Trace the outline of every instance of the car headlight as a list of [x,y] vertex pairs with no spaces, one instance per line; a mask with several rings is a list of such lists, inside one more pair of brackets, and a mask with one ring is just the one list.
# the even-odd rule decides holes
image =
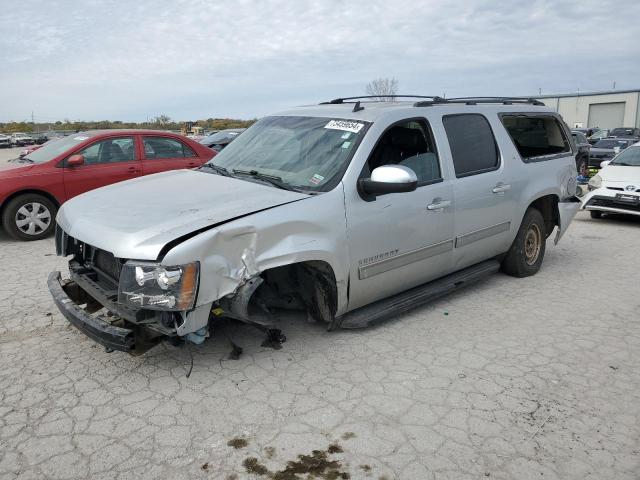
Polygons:
[[589,188],[592,189],[597,189],[601,187],[602,185],[602,177],[597,174],[590,178],[590,179],[588,183]]
[[136,307],[157,310],[179,311],[190,310],[195,304],[199,278],[199,262],[175,266],[166,266],[155,263],[132,261],[127,261],[122,269],[119,284],[118,301],[124,304],[128,304]]

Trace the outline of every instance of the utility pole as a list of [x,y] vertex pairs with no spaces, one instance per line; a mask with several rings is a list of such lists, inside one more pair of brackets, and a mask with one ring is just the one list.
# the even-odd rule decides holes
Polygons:
[[616,81],[613,81],[613,90],[617,89],[616,88]]

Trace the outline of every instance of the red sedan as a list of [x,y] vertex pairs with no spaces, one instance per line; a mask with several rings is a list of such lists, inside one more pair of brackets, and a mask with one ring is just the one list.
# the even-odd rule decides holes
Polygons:
[[216,152],[194,141],[179,135],[164,132],[140,130],[107,130],[77,133],[46,144],[22,158],[0,167],[0,213],[3,228],[13,238],[21,240],[38,240],[50,234],[54,228],[57,209],[66,200],[92,189],[145,175],[171,170],[198,167],[213,157]]

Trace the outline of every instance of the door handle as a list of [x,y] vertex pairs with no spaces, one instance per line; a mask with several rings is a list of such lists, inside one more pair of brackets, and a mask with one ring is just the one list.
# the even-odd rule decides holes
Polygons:
[[497,184],[492,190],[493,193],[498,194],[503,193],[510,190],[511,189],[511,185],[505,184]]
[[440,210],[441,210],[450,206],[451,205],[451,201],[446,200],[442,200],[437,198],[436,197],[431,204],[427,205],[427,209],[431,211]]
[[140,170],[136,167],[129,167],[128,169],[128,173],[139,173]]

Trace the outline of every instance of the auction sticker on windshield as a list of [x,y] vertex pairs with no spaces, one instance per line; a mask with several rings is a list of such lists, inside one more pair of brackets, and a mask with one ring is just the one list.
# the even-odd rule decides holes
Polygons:
[[359,122],[344,120],[332,120],[323,128],[330,129],[346,131],[350,132],[357,133],[364,127],[364,124]]

